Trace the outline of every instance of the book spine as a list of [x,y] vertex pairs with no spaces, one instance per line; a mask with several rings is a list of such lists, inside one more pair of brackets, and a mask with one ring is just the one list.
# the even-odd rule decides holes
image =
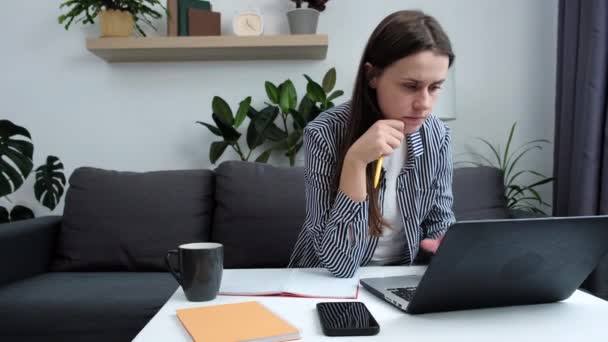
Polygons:
[[211,10],[211,5],[209,1],[193,0],[178,0],[178,13],[179,11],[178,20],[178,27],[179,25],[178,34],[180,36],[189,36],[188,10],[189,8],[193,8],[205,10]]
[[178,0],[167,0],[167,9],[168,13],[167,20],[167,36],[178,36]]

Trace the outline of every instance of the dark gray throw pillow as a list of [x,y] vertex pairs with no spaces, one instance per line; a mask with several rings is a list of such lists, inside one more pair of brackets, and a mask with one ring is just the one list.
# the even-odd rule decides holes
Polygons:
[[453,180],[454,212],[457,220],[505,219],[509,217],[506,199],[504,195],[504,190],[502,173],[499,169],[490,167],[466,167],[454,169]]
[[87,167],[75,169],[70,178],[62,224],[58,238],[56,254],[52,266],[54,271],[166,271],[164,259],[167,251],[185,243],[209,240],[211,218],[213,206],[214,174],[208,170],[188,170],[141,172],[119,172]]
[[304,222],[305,214],[305,189],[303,167],[279,167],[258,163],[234,161],[223,162],[215,171],[216,175],[215,209],[212,236],[212,240],[224,244],[224,264],[226,268],[277,267],[285,267],[289,260],[292,249]]

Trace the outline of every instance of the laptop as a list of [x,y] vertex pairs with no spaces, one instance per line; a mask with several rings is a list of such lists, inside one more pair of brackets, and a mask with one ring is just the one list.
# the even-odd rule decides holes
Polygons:
[[460,221],[451,226],[423,276],[404,276],[360,279],[362,286],[372,293],[410,314],[417,314],[446,311],[556,302],[568,298],[582,283],[608,251],[608,216],[591,216],[587,217],[558,217],[506,220]]

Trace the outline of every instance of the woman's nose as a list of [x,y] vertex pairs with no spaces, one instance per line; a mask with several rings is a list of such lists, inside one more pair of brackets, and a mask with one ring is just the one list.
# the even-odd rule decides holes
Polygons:
[[420,110],[423,111],[431,109],[432,103],[432,97],[430,93],[429,93],[427,89],[422,89],[417,95],[414,104],[416,110]]

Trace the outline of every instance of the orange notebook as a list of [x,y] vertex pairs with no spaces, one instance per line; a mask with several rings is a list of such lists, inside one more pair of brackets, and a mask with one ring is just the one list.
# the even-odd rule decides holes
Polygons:
[[218,305],[177,310],[177,316],[195,342],[215,341],[219,342],[250,341],[266,341],[271,342],[288,341],[300,339],[299,330],[273,313],[261,304],[255,301]]

